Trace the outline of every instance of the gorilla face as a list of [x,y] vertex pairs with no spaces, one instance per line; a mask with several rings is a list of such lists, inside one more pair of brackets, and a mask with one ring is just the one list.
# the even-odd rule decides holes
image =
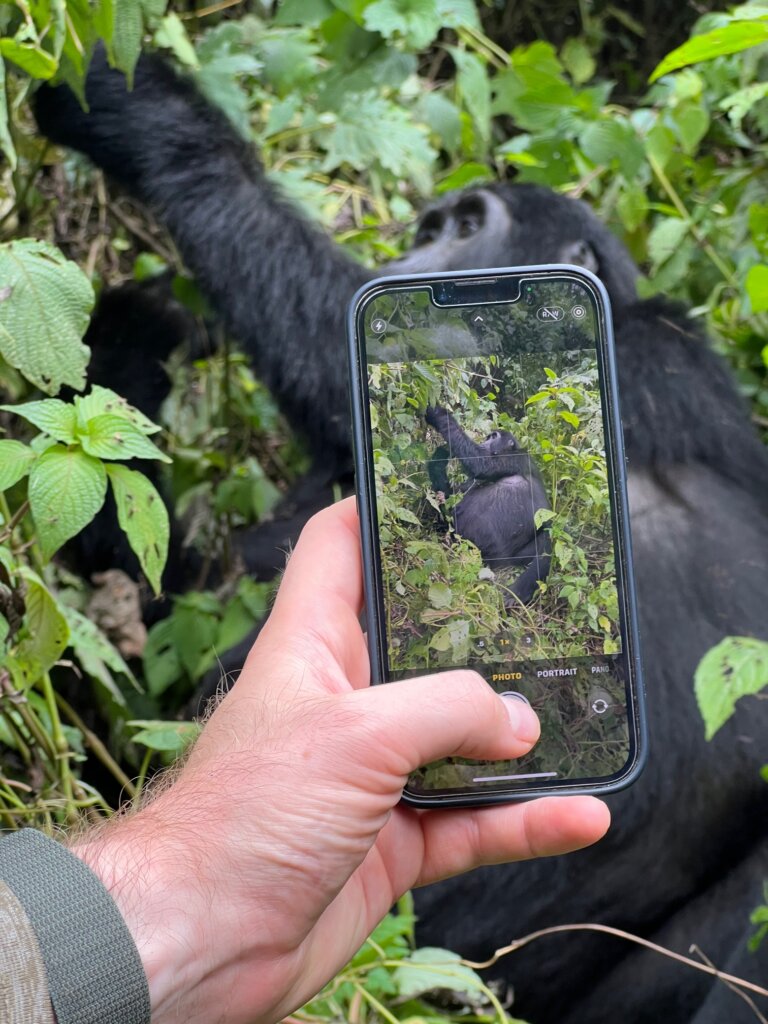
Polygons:
[[559,263],[580,265],[602,278],[615,305],[635,301],[635,283],[639,271],[623,247],[584,204],[534,184],[488,186],[451,195],[430,206],[420,219],[411,252],[385,267],[385,273],[406,274],[440,270],[447,271]]

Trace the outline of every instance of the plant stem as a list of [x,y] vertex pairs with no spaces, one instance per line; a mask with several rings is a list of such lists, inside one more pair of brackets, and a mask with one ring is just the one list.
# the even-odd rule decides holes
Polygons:
[[655,156],[649,155],[649,163],[655,175],[669,198],[682,218],[688,222],[690,230],[695,239],[730,286],[738,290],[738,283],[732,271],[725,263],[705,236],[693,222],[684,203],[663,170]]
[[136,794],[136,789],[133,783],[112,757],[103,743],[85,724],[78,714],[60,694],[56,693],[55,698],[58,705],[65,715],[82,734],[86,744],[113,776],[124,788],[130,797],[134,798]]

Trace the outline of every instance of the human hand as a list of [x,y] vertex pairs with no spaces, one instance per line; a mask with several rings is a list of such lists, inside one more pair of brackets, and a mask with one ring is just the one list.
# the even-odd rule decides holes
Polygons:
[[154,1023],[249,1024],[278,1020],[311,997],[344,965],[404,890],[483,864],[563,853],[596,841],[609,827],[608,808],[591,797],[554,798],[474,810],[418,811],[397,803],[410,771],[442,756],[497,759],[521,756],[538,738],[538,721],[525,703],[500,699],[477,674],[457,671],[370,688],[368,654],[358,618],[362,600],[359,535],[352,499],[321,512],[308,523],[290,560],[274,608],[235,686],[208,722],[176,782],[139,813],[81,841],[74,849],[109,887],[135,939],[149,978]]

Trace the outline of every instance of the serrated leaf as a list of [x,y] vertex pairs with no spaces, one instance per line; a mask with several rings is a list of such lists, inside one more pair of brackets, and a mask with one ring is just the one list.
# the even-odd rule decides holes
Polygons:
[[425,49],[437,35],[441,27],[441,20],[435,0],[375,0],[365,8],[363,15],[364,26],[370,31],[379,32],[385,39],[401,36],[410,48],[417,50]]
[[115,683],[107,669],[126,676],[138,690],[139,686],[133,673],[118,650],[96,624],[76,609],[62,605],[62,612],[67,622],[70,634],[69,643],[86,673],[100,682],[109,691],[110,699],[122,708],[127,708],[127,702],[119,687]]
[[768,41],[768,22],[760,20],[734,22],[692,38],[681,46],[672,51],[660,62],[651,75],[649,81],[653,82],[664,75],[687,65],[704,61],[720,56],[732,54]]
[[141,726],[141,730],[131,737],[132,742],[138,743],[152,750],[168,752],[180,755],[192,743],[196,740],[203,726],[195,722],[172,722],[135,720],[126,724],[136,727]]
[[78,438],[84,450],[89,454],[102,459],[113,460],[124,460],[135,458],[159,460],[169,464],[172,460],[166,455],[140,430],[129,420],[119,415],[111,413],[104,413],[88,419],[84,429],[78,429]]
[[695,695],[705,724],[706,739],[710,740],[734,712],[737,700],[742,697],[756,694],[768,685],[768,642],[748,637],[727,637],[706,654],[697,667],[694,678]]
[[159,494],[152,483],[142,474],[119,464],[111,464],[106,467],[116,501],[119,524],[125,533],[132,549],[139,560],[142,569],[156,594],[160,593],[162,573],[167,559],[170,532],[168,512]]
[[36,453],[26,445],[20,442],[8,439],[9,440],[0,440],[0,491],[6,491],[25,476],[30,470],[32,464],[37,457]]
[[31,684],[52,667],[61,656],[69,641],[69,631],[67,623],[55,599],[35,573],[24,566],[17,571],[26,584],[24,626],[28,635],[21,641],[15,653],[15,661],[24,677],[16,683]]
[[130,85],[132,85],[134,71],[141,49],[143,30],[143,19],[141,5],[139,0],[120,0],[115,6],[112,45],[112,51],[115,67],[124,72]]
[[86,330],[94,299],[93,290],[85,274],[54,247],[31,239],[22,239],[0,246],[0,355],[46,394],[56,394],[64,383],[79,391],[85,384],[85,371],[91,353],[81,340]]
[[444,583],[439,582],[430,585],[428,592],[428,599],[433,608],[440,609],[450,608],[453,600],[453,593],[450,587]]
[[102,463],[77,449],[68,449],[56,444],[44,452],[33,465],[30,473],[28,496],[43,556],[47,560],[69,539],[82,530],[100,510],[106,496],[106,473]]
[[75,437],[76,413],[74,406],[57,399],[48,399],[17,405],[3,405],[0,409],[20,416],[35,426],[44,433],[66,444],[74,443]]
[[94,385],[86,396],[75,396],[74,405],[77,412],[78,421],[83,427],[91,419],[99,415],[109,413],[131,422],[143,433],[148,435],[159,432],[161,428],[136,408],[130,405],[127,400],[110,389],[99,385]]

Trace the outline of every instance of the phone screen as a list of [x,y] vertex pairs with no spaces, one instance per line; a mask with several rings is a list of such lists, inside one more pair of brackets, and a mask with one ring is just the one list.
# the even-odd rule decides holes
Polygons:
[[[384,285],[357,305],[356,325],[365,364],[359,370],[367,420],[368,505],[373,553],[375,600],[368,605],[380,679],[389,681],[454,667],[472,667],[497,691],[527,700],[539,715],[543,735],[531,754],[514,761],[484,763],[455,758],[426,766],[410,778],[407,792],[415,797],[555,789],[619,780],[631,771],[638,751],[623,528],[622,477],[616,459],[615,417],[606,369],[607,311],[591,281],[564,273],[466,284]],[[492,301],[501,292],[515,298]]]

